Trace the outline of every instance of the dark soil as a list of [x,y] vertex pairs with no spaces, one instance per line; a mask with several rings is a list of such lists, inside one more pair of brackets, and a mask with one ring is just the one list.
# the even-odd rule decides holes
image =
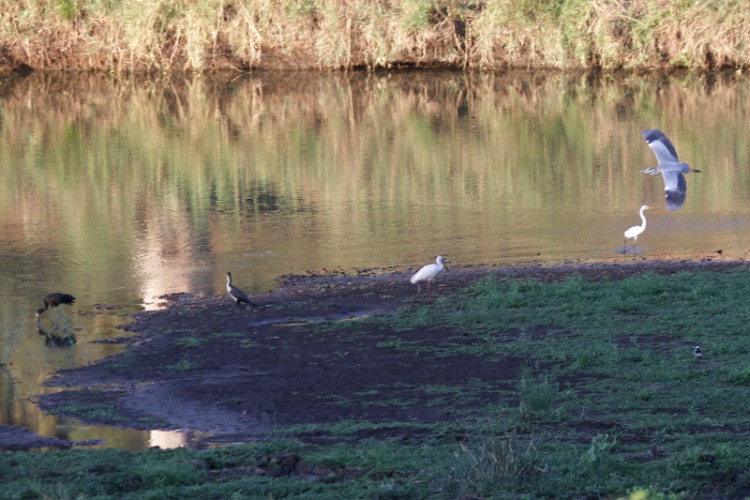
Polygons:
[[[462,418],[497,399],[497,391],[509,390],[523,361],[510,358],[499,360],[474,356],[438,355],[442,343],[472,342],[454,331],[444,329],[394,331],[368,318],[452,293],[491,273],[499,279],[532,278],[550,282],[578,272],[587,280],[620,279],[643,272],[672,273],[688,269],[720,272],[745,262],[666,262],[634,261],[628,264],[589,264],[551,267],[495,268],[482,267],[455,269],[441,274],[433,285],[433,297],[417,296],[405,273],[388,273],[366,270],[353,275],[285,276],[277,290],[254,297],[258,306],[237,306],[228,296],[201,298],[183,294],[166,297],[163,310],[137,313],[127,329],[135,333],[124,353],[83,368],[60,372],[47,383],[65,390],[39,398],[44,411],[74,416],[91,423],[141,429],[182,429],[206,435],[204,442],[241,442],[261,438],[274,429],[294,424],[331,423],[349,419],[376,423],[401,422],[401,429],[374,426],[361,437],[393,433],[406,440],[419,436],[419,429],[402,423],[432,423]],[[436,396],[415,388],[421,385],[448,386],[472,379],[482,387],[471,400],[457,400],[450,405],[435,404]],[[398,350],[398,341],[426,349]],[[349,317],[351,321],[331,323]]]

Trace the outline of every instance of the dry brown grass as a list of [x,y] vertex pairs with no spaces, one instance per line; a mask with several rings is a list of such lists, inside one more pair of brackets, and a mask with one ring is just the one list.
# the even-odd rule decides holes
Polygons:
[[621,69],[686,68],[704,70],[747,67],[750,60],[750,4],[734,0],[709,1],[597,0],[550,1],[514,0],[499,2],[396,0],[385,2],[361,0],[208,0],[200,3],[183,0],[151,0],[111,2],[88,0],[44,0],[23,2],[0,0],[0,64],[4,69],[73,70],[104,70],[112,72],[201,72],[222,69],[282,68],[311,69],[387,68],[400,65],[495,69],[524,67],[574,69]]

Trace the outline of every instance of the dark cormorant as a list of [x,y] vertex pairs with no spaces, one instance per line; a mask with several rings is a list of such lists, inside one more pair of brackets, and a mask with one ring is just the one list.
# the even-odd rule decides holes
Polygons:
[[227,281],[226,288],[228,293],[235,301],[238,306],[241,303],[246,303],[251,305],[256,306],[244,292],[231,284],[232,279],[231,272],[227,272]]

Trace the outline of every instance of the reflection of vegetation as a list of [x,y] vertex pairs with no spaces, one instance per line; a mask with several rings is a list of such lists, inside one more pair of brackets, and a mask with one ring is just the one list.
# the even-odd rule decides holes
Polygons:
[[65,315],[53,310],[53,327],[44,329],[40,317],[38,313],[35,320],[37,332],[45,337],[45,344],[49,347],[64,347],[74,345],[77,341],[75,334],[70,327],[68,319]]
[[239,193],[239,200],[240,206],[248,207],[245,210],[252,213],[273,212],[281,211],[280,199],[273,186],[266,185],[262,185],[256,182],[253,182],[246,193]]
[[[730,212],[750,198],[750,183],[743,165],[750,164],[750,150],[744,124],[748,111],[747,82],[727,76],[670,80],[632,78],[593,80],[568,76],[427,74],[351,76],[240,77],[232,80],[115,80],[94,75],[60,80],[39,73],[22,80],[2,80],[0,96],[0,225],[3,229],[3,254],[0,260],[0,289],[27,292],[36,302],[40,287],[54,284],[79,291],[83,279],[89,300],[135,300],[145,295],[143,282],[154,279],[186,290],[196,282],[173,282],[166,270],[206,264],[214,254],[285,251],[304,263],[292,268],[287,262],[252,269],[255,286],[268,286],[277,275],[306,269],[306,262],[347,262],[360,265],[376,251],[385,264],[408,262],[418,251],[443,241],[435,227],[464,228],[472,234],[500,234],[510,218],[530,228],[553,226],[550,231],[536,230],[525,236],[524,248],[549,247],[565,236],[560,221],[548,222],[550,210],[557,214],[630,211],[646,190],[654,198],[662,195],[659,183],[647,184],[632,167],[654,162],[638,131],[641,125],[669,123],[681,155],[709,173],[691,188],[706,212]],[[474,254],[499,259],[506,247],[496,237],[470,239]],[[20,310],[21,301],[0,301],[0,317],[15,318],[34,313]],[[591,363],[581,352],[575,362]]]
[[[0,175],[0,225],[3,229],[3,254],[0,260],[0,290],[28,290],[35,302],[43,283],[80,291],[83,278],[89,300],[112,300],[113,292],[139,298],[146,279],[170,280],[164,269],[182,269],[215,253],[283,250],[315,259],[318,254],[332,263],[363,248],[371,259],[375,240],[380,254],[403,264],[416,249],[440,240],[433,227],[469,228],[475,234],[497,232],[509,217],[520,217],[527,228],[545,224],[549,213],[616,211],[628,208],[649,188],[652,196],[661,196],[659,184],[650,189],[634,171],[623,176],[622,169],[654,161],[638,132],[641,125],[671,122],[681,155],[709,173],[691,188],[709,193],[706,211],[727,212],[747,201],[750,183],[742,166],[750,163],[744,119],[748,112],[747,83],[723,77],[666,81],[635,78],[592,80],[570,76],[413,74],[404,76],[242,77],[232,80],[115,80],[93,76],[60,80],[43,75],[1,82]],[[608,349],[556,353],[581,366],[595,366]],[[479,238],[470,242],[478,255],[498,256],[504,248],[495,238]],[[252,269],[262,287],[290,269],[281,265]],[[17,300],[0,302],[0,317],[34,317]],[[19,373],[38,373],[35,357],[14,360]],[[528,238],[554,242],[561,234],[536,231]],[[616,306],[637,313],[641,305],[626,298]],[[382,349],[409,349],[410,343],[393,341]],[[81,353],[112,353],[113,347],[98,346]],[[512,300],[522,305],[525,296],[521,290]],[[476,346],[461,346],[467,353]]]
[[46,336],[45,340],[45,344],[50,347],[65,347],[74,345],[77,341],[75,335],[71,334],[66,335],[62,336],[45,332],[40,329],[40,333],[44,334]]
[[[306,242],[305,254],[315,251],[308,242],[329,248],[377,239],[398,246],[419,237],[420,228],[452,224],[459,227],[496,228],[511,214],[523,213],[525,226],[544,224],[548,208],[564,214],[576,207],[593,214],[605,207],[631,208],[644,189],[634,167],[623,178],[622,170],[654,161],[639,135],[640,124],[659,124],[666,115],[675,126],[681,153],[697,167],[710,166],[711,172],[694,189],[722,193],[712,198],[715,210],[726,210],[748,194],[738,166],[750,162],[750,153],[739,133],[747,102],[744,84],[721,80],[663,83],[631,78],[610,84],[568,77],[425,75],[404,78],[352,77],[297,78],[280,83],[273,77],[239,79],[226,88],[219,81],[117,82],[94,78],[60,81],[39,75],[6,88],[2,102],[4,128],[0,132],[0,219],[4,227],[33,229],[7,232],[6,239],[43,242],[46,253],[20,252],[24,264],[42,270],[65,255],[79,256],[92,269],[109,269],[113,261],[132,262],[134,255],[153,254],[154,265],[206,254],[213,247],[231,244],[254,250],[267,241]],[[481,254],[497,254],[497,240],[479,241]],[[105,287],[111,277],[94,275],[94,289]],[[558,235],[539,233],[536,238],[556,239]],[[659,184],[644,186],[658,196]],[[471,220],[450,220],[468,213]],[[689,124],[703,123],[697,132]],[[24,97],[34,94],[33,105]]]

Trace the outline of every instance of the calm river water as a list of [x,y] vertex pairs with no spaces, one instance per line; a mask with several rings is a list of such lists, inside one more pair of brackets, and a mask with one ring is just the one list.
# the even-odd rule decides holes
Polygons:
[[[582,76],[524,74],[490,75],[424,72],[356,75],[264,74],[186,80],[127,80],[90,76],[63,78],[40,75],[0,82],[0,423],[24,426],[43,435],[75,439],[106,439],[105,446],[139,449],[156,443],[165,446],[164,434],[90,427],[41,413],[33,399],[56,370],[83,365],[120,351],[107,341],[120,336],[121,313],[153,306],[156,297],[167,293],[222,294],[226,270],[248,293],[270,289],[279,274],[368,267],[407,267],[428,262],[437,254],[449,255],[454,265],[581,261],[626,261],[636,258],[704,258],[722,250],[721,258],[744,259],[750,249],[750,82],[743,76],[662,78],[624,77],[591,80]],[[660,128],[670,137],[682,160],[703,172],[687,176],[687,199],[680,211],[666,211],[662,179],[638,172],[657,163],[640,132],[647,128]],[[35,331],[34,312],[46,291],[72,292],[79,300],[64,320],[46,312],[43,325],[61,322],[78,336],[75,347],[49,347]],[[649,203],[648,226],[634,253],[622,254],[624,229],[639,223],[638,208]]]

